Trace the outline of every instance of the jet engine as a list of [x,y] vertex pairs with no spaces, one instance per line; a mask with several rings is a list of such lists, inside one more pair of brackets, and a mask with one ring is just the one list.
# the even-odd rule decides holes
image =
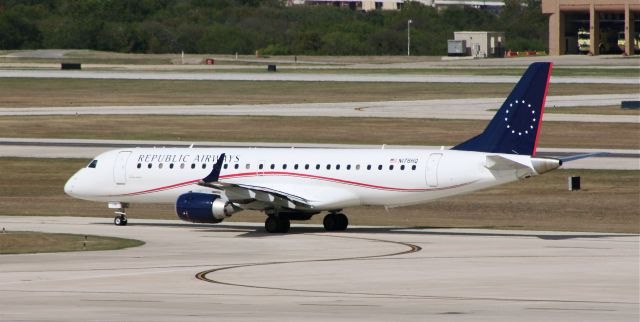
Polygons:
[[188,192],[179,196],[176,202],[176,212],[179,218],[185,221],[196,223],[217,223],[221,222],[226,218],[231,216],[231,215],[238,210],[228,201],[222,199],[220,195],[205,193]]

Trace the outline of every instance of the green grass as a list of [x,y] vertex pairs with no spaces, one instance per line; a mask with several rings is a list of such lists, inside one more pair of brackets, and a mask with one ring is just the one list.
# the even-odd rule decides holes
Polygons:
[[[82,106],[127,105],[144,105],[245,104],[330,102],[411,100],[486,97],[504,97],[512,90],[513,84],[421,83],[404,83],[316,82],[266,81],[262,82],[240,81],[183,81],[161,80],[111,80],[65,79],[1,78],[0,83],[0,107]],[[637,85],[599,84],[554,84],[549,91],[549,95],[603,94],[620,93],[637,93]]]
[[[639,233],[640,227],[640,171],[586,170],[557,170],[550,173],[483,191],[416,206],[390,209],[388,213],[383,207],[358,207],[346,209],[352,224],[363,225],[390,225],[432,227],[464,227],[471,228],[492,227],[502,229],[619,232]],[[71,159],[0,158],[3,182],[0,186],[0,215],[73,216],[108,217],[108,223],[114,215],[111,209],[107,209],[106,204],[72,199],[64,194],[63,187],[67,179],[81,167],[86,166],[88,160]],[[163,219],[177,219],[172,204],[133,204],[128,213],[130,222],[135,222],[136,218]],[[243,211],[233,216],[229,221],[263,222],[265,217],[261,212]],[[567,176],[582,176],[582,190],[573,192],[567,191]],[[323,216],[315,216],[310,223],[321,223]]]
[[144,245],[143,241],[129,239],[90,235],[48,233],[24,231],[5,231],[0,234],[0,254],[50,253],[55,252],[88,251],[116,250]]

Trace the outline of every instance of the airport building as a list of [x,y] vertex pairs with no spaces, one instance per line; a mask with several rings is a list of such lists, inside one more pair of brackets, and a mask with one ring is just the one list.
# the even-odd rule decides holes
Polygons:
[[638,52],[640,24],[640,1],[636,0],[542,0],[542,11],[549,16],[549,55],[576,54],[580,53],[593,55],[604,54],[618,54],[623,53],[631,55]]

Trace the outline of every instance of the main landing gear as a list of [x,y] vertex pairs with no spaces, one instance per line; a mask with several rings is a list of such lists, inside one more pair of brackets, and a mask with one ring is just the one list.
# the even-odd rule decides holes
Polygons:
[[[291,217],[285,214],[279,213],[281,214],[269,214],[265,222],[265,228],[268,233],[287,233],[290,229],[290,219],[301,220],[306,220],[310,218],[310,214],[304,218],[295,216]],[[348,223],[348,219],[345,214],[332,212],[328,214],[324,217],[323,224],[326,231],[343,231],[347,229]]]

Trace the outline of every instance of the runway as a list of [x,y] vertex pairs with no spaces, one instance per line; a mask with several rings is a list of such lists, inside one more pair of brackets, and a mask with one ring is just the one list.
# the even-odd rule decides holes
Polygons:
[[[505,98],[474,98],[472,99],[451,99],[404,101],[326,103],[280,104],[199,105],[121,106],[89,106],[0,108],[0,116],[76,115],[207,115],[274,116],[303,116],[411,118],[490,120],[503,102]],[[550,113],[557,107],[590,106],[619,106],[622,100],[640,100],[640,94],[607,94],[599,95],[551,96],[547,98],[544,121],[631,123],[640,123],[640,117],[633,115],[562,114]]]
[[[0,138],[0,157],[51,158],[84,158],[89,159],[109,150],[119,148],[150,147],[186,147],[192,144],[198,147],[241,147],[312,148],[383,148],[379,145],[320,144],[296,144],[253,142],[193,142],[171,141],[143,141],[121,140],[60,139],[52,139],[38,138],[34,139],[22,138]],[[559,157],[589,153],[607,152],[606,156],[586,158],[566,163],[561,167],[565,169],[589,169],[612,170],[640,170],[640,151],[631,149],[596,149],[544,148],[540,147],[536,156],[547,157]],[[440,146],[401,146],[385,145],[386,148],[440,149]]]
[[[521,76],[496,76],[490,75],[486,76],[466,75],[461,76],[449,75],[422,75],[374,74],[360,75],[356,74],[296,73],[265,73],[199,72],[123,71],[100,71],[36,70],[19,70],[5,69],[0,71],[0,78],[32,78],[115,79],[138,80],[213,80],[236,81],[285,81],[308,82],[393,82],[442,83],[515,83],[519,80]],[[576,84],[640,84],[640,78],[634,77],[590,77],[552,76],[550,80],[551,84],[569,83]]]
[[133,219],[127,227],[114,227],[110,218],[34,217],[3,217],[2,226],[9,230],[27,230],[105,235],[139,239],[147,243],[142,247],[113,251],[0,256],[0,321],[77,321],[98,320],[121,321],[193,321],[212,320],[235,321],[257,320],[262,321],[422,321],[429,320],[466,321],[537,321],[544,320],[581,321],[637,321],[639,316],[638,235],[445,229],[418,229],[355,227],[344,233],[326,233],[318,226],[294,225],[292,233],[285,235],[264,234],[259,224],[194,225],[172,221],[144,220]]

